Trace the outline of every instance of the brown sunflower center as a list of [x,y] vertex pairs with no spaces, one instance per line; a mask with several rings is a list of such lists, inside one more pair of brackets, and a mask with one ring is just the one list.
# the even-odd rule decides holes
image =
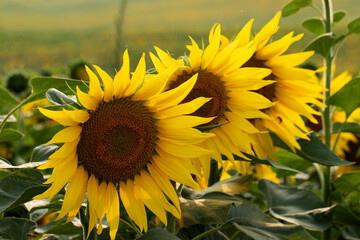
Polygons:
[[[198,71],[198,77],[196,83],[191,91],[187,96],[181,103],[185,103],[190,101],[199,97],[211,97],[212,99],[201,107],[191,115],[205,117],[216,117],[210,122],[201,126],[209,126],[218,123],[223,116],[226,108],[227,98],[226,90],[224,84],[219,77],[214,75],[211,73],[203,71]],[[170,83],[170,89],[174,89],[197,73],[185,73],[178,76],[178,79]]]
[[[259,89],[256,92],[262,95],[271,101],[273,101],[275,98],[275,92],[276,82]],[[264,68],[268,68],[268,69],[270,68],[265,65],[265,61],[259,60],[253,56],[241,67],[251,67]],[[264,78],[264,80],[275,80],[276,78],[276,77],[272,72],[271,74]]]
[[119,182],[127,179],[139,173],[146,165],[150,161],[155,148],[156,134],[156,126],[151,113],[147,107],[143,105],[141,101],[133,101],[129,98],[122,98],[109,102],[104,102],[100,103],[96,110],[91,112],[89,120],[83,124],[83,129],[81,135],[81,139],[77,147],[78,158],[79,164],[83,166],[90,174],[94,174],[98,179],[110,182]]

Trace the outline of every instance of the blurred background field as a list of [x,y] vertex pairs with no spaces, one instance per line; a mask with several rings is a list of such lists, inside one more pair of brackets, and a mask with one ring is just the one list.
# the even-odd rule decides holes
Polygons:
[[[143,52],[154,52],[153,45],[169,51],[175,58],[187,52],[185,45],[189,43],[188,35],[193,36],[200,45],[202,37],[206,41],[208,33],[214,23],[221,23],[224,35],[230,37],[237,33],[248,20],[255,18],[253,30],[257,31],[273,17],[290,0],[259,0],[255,1],[241,0],[185,0],[181,1],[169,0],[128,0],[123,8],[124,14],[120,15],[122,0],[64,0],[60,1],[50,0],[0,0],[0,75],[4,75],[15,69],[25,69],[33,75],[38,75],[45,72],[58,75],[67,74],[69,65],[76,59],[81,58],[92,64],[99,65],[114,74],[114,68],[119,69],[118,52],[128,47],[133,68]],[[275,35],[275,39],[291,31],[298,33],[305,33],[304,38],[291,47],[290,51],[298,51],[303,49],[315,36],[301,27],[301,21],[319,14],[314,9],[305,8],[297,15],[281,19],[279,32]],[[338,56],[336,72],[349,71],[354,75],[359,72],[359,35],[353,35],[346,40]],[[346,24],[360,12],[359,0],[333,0],[334,10],[347,10],[347,16],[335,27],[335,32],[343,34],[346,30]],[[119,16],[124,16],[119,40],[116,26]],[[311,61],[321,64],[320,59],[313,57]],[[321,8],[320,1],[312,0],[316,5]],[[149,55],[147,55],[148,68],[151,67]]]

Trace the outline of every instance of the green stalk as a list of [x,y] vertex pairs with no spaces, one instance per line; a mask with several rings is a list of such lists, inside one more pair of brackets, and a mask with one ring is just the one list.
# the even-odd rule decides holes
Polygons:
[[85,208],[83,207],[82,206],[79,210],[79,216],[81,223],[83,231],[83,240],[96,240],[97,238],[97,233],[96,226],[93,228],[89,236],[89,238],[86,238],[89,230],[89,217],[88,219],[89,213],[89,209],[88,207],[86,208],[87,210],[85,215]]
[[[334,57],[333,47],[331,47],[328,54],[325,59],[325,64],[326,68],[325,75],[324,87],[328,89],[324,94],[325,100],[329,98],[331,94],[331,92],[332,68],[333,57]],[[323,173],[324,179],[322,189],[323,200],[327,207],[331,205],[331,168],[328,166],[323,166]],[[323,117],[324,135],[325,143],[331,150],[331,139],[332,129],[330,109],[328,105],[323,112]],[[332,34],[333,15],[332,8],[332,4],[331,0],[322,0],[325,18],[325,32]],[[323,233],[323,239],[325,240],[330,239],[331,233],[331,227]]]

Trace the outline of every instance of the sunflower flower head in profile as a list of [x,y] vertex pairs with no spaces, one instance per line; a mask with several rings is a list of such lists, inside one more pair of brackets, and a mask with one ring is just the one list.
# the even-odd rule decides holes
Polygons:
[[89,205],[89,234],[99,220],[98,234],[102,233],[102,220],[105,214],[110,227],[110,238],[114,239],[118,228],[120,212],[119,197],[130,218],[145,232],[148,227],[145,206],[151,211],[166,225],[167,223],[166,210],[179,219],[180,215],[179,199],[169,179],[199,189],[198,185],[191,176],[197,172],[188,159],[202,156],[211,152],[196,145],[214,135],[210,133],[202,133],[192,127],[207,123],[213,119],[187,115],[199,109],[210,98],[197,98],[188,103],[179,104],[187,95],[195,84],[197,75],[192,76],[191,78],[170,91],[163,92],[169,77],[175,69],[171,68],[144,82],[145,70],[145,56],[143,55],[134,73],[130,79],[128,50],[123,54],[123,66],[113,79],[99,67],[94,66],[103,84],[103,88],[97,76],[86,66],[86,70],[90,80],[88,94],[77,88],[77,97],[84,109],[53,111],[40,108],[41,113],[67,127],[55,135],[47,144],[63,143],[62,147],[50,156],[48,161],[38,168],[42,169],[53,168],[52,175],[45,183],[51,183],[51,187],[35,199],[52,198],[68,183],[62,206],[57,220],[67,215],[67,222],[75,217],[81,206],[86,193]]
[[[251,30],[253,19],[249,21],[235,37],[234,41],[241,41],[241,46],[253,42],[256,48],[252,56],[244,63],[242,67],[247,68],[262,68],[271,70],[271,74],[265,77],[264,79],[273,81],[273,83],[260,88],[256,91],[269,100],[275,103],[275,105],[264,110],[264,111],[272,120],[265,118],[258,118],[253,120],[254,126],[263,132],[251,135],[256,144],[253,145],[254,150],[259,157],[263,158],[270,157],[277,160],[274,150],[273,144],[269,134],[263,131],[269,130],[275,133],[293,150],[300,147],[296,140],[297,136],[299,138],[309,139],[306,135],[307,129],[302,117],[308,118],[311,122],[318,123],[314,116],[321,114],[310,106],[313,105],[319,107],[326,107],[320,100],[325,98],[321,93],[326,90],[316,83],[317,79],[316,74],[317,70],[313,70],[297,67],[313,55],[313,51],[286,54],[282,54],[295,42],[302,38],[303,34],[296,35],[292,32],[275,41],[268,43],[272,36],[278,31],[281,11],[271,20],[251,39]],[[231,43],[227,38],[223,37],[223,45],[226,46]]]
[[[192,90],[182,102],[189,103],[200,97],[210,97],[212,99],[192,114],[192,116],[214,118],[210,122],[196,126],[206,132],[214,133],[216,137],[207,139],[197,146],[213,150],[210,155],[197,157],[192,159],[195,167],[206,180],[209,176],[210,168],[210,157],[222,163],[222,155],[231,161],[235,162],[233,154],[246,158],[241,152],[253,154],[251,147],[252,140],[248,134],[260,133],[248,120],[255,118],[270,118],[260,110],[273,106],[272,102],[265,97],[255,91],[273,82],[261,80],[272,72],[268,69],[262,68],[240,68],[244,63],[248,61],[255,51],[255,45],[251,43],[241,46],[241,40],[237,40],[224,46],[221,43],[221,26],[216,23],[210,31],[208,44],[204,49],[200,49],[197,43],[190,36],[191,44],[187,47],[190,51],[189,55],[176,60],[160,49],[155,47],[158,56],[150,53],[151,58],[158,73],[162,73],[177,64],[178,68],[169,79],[167,91],[171,91],[197,74],[197,81]],[[238,172],[244,175],[250,172],[249,163],[241,160],[240,164],[236,164]]]

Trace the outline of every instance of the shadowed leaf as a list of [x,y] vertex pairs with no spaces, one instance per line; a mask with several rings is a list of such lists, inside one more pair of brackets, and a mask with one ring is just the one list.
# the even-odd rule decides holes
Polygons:
[[29,201],[35,196],[43,192],[48,189],[49,185],[43,185],[44,180],[42,174],[38,170],[32,169],[22,169],[8,175],[1,180],[0,185],[0,213],[10,208]]
[[300,225],[308,229],[316,231],[321,231],[325,230],[331,226],[331,218],[333,210],[333,207],[325,207],[325,206],[317,195],[312,191],[276,184],[270,181],[262,179],[259,183],[259,188],[264,195],[267,201],[270,213],[277,218],[287,222]]
[[27,219],[19,218],[15,218],[9,217],[11,218],[6,218],[0,219],[0,239],[5,240],[24,240],[28,239],[26,236],[27,233],[29,233],[33,232],[36,226],[36,223]]
[[22,133],[14,129],[6,128],[7,129],[3,129],[0,133],[0,142],[7,142],[19,140],[24,136]]

